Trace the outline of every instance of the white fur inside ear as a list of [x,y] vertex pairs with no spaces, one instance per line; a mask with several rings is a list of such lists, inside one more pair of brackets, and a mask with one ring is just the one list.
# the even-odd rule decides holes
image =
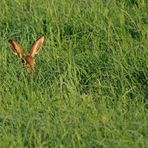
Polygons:
[[30,50],[30,54],[33,58],[37,53],[38,55],[38,53],[41,48],[45,38],[46,37],[42,36],[36,40],[32,46]]
[[21,59],[23,57],[24,53],[22,47],[14,40],[10,40],[8,41],[11,51],[14,53],[12,54],[18,55]]
[[15,49],[9,41],[9,46],[11,50],[14,55],[17,55],[17,53]]

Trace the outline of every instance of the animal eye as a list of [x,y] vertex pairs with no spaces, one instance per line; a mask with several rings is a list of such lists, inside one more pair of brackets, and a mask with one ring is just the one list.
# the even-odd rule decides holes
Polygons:
[[22,63],[25,64],[26,64],[26,62],[23,58],[22,60]]

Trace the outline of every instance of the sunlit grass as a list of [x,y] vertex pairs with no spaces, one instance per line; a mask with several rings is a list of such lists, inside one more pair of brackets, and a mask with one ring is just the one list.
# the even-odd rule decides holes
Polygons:
[[[118,1],[94,0],[87,1],[71,0],[46,0],[42,1],[36,0],[17,0],[13,1],[5,0],[1,0],[0,9],[0,67],[0,128],[0,147],[84,147],[146,147],[148,134],[147,100],[148,96],[148,63],[147,24],[146,1],[127,0],[123,2]],[[46,39],[42,49],[36,57],[37,64],[36,71],[33,76],[30,76],[23,67],[20,59],[11,53],[6,42],[10,39],[15,39],[23,46],[25,51],[28,51],[31,45],[41,34],[44,34]]]

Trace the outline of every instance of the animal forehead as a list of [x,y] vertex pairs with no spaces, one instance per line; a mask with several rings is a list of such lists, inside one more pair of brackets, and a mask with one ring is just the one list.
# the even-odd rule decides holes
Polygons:
[[24,58],[26,62],[26,63],[31,65],[34,64],[35,60],[34,62],[34,58],[28,55],[24,57]]

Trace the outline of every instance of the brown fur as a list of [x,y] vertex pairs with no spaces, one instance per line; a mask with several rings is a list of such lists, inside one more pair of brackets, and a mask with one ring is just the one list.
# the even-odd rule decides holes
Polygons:
[[35,63],[35,59],[34,57],[37,53],[38,55],[39,50],[40,50],[42,45],[44,41],[44,37],[43,35],[37,39],[33,44],[30,49],[29,54],[26,55],[24,52],[23,48],[14,40],[9,40],[8,42],[12,51],[15,55],[17,55],[21,58],[24,65],[26,65],[27,69],[31,69],[28,71],[34,71]]

